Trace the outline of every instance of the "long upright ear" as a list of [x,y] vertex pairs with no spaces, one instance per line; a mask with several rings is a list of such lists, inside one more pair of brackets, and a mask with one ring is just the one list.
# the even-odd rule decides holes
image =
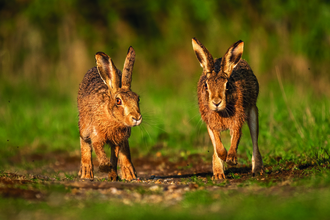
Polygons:
[[133,48],[133,47],[130,46],[128,50],[124,65],[123,69],[122,78],[122,88],[125,88],[130,89],[131,85],[132,77],[132,73],[135,60],[135,52]]
[[192,45],[198,60],[199,60],[199,62],[204,71],[204,74],[212,73],[212,72],[214,68],[214,61],[212,56],[208,50],[195,38],[193,38],[192,41]]
[[110,90],[115,92],[119,89],[120,81],[120,80],[117,73],[117,69],[114,64],[111,58],[106,54],[102,52],[98,52],[95,56],[97,67],[99,74],[101,78],[108,87]]
[[240,40],[239,40],[230,47],[222,58],[221,63],[221,69],[227,76],[229,78],[233,70],[240,60],[242,56],[243,52],[244,42]]

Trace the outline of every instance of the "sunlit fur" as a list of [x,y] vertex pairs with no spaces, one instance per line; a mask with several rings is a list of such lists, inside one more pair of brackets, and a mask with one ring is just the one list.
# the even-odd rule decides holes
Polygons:
[[[224,171],[224,161],[232,165],[237,165],[237,150],[242,131],[243,122],[248,121],[249,126],[253,143],[253,173],[260,171],[262,168],[262,159],[259,151],[257,142],[258,134],[258,110],[256,104],[259,91],[259,85],[256,77],[247,62],[241,58],[243,51],[243,42],[239,41],[229,48],[223,57],[218,59],[214,59],[207,49],[196,39],[192,39],[193,48],[200,63],[203,68],[203,73],[200,78],[198,84],[198,96],[199,110],[201,114],[202,120],[206,123],[210,137],[214,146],[213,167],[214,179],[220,179],[225,178]],[[230,129],[231,139],[231,145],[228,154],[221,141],[220,132]]]
[[215,74],[212,75],[212,76],[206,79],[205,84],[206,82],[205,87],[207,88],[208,96],[208,103],[210,110],[216,111],[218,112],[224,110],[226,107],[226,90],[227,78],[222,77]]
[[[78,98],[77,98],[79,114],[79,127],[81,143],[81,168],[79,174],[81,178],[93,179],[93,169],[91,153],[93,148],[99,161],[99,167],[100,171],[109,173],[109,179],[117,179],[117,160],[121,167],[121,174],[123,179],[131,180],[136,178],[136,174],[131,159],[128,142],[131,132],[131,127],[139,125],[142,120],[139,107],[139,99],[138,95],[130,90],[130,79],[124,87],[122,78],[124,75],[114,65],[111,59],[105,54],[100,52],[96,56],[98,68],[94,67],[86,73],[79,87]],[[133,59],[133,62],[125,62],[124,67],[129,70],[126,74],[131,78],[135,55],[133,48],[130,48],[126,60]],[[111,159],[107,158],[103,147],[107,142],[111,147]],[[121,100],[121,104],[116,103],[118,98]]]

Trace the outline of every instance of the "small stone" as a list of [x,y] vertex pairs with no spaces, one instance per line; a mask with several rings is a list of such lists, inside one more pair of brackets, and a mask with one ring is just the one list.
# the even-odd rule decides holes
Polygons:
[[75,195],[78,193],[78,189],[76,188],[75,188],[71,190],[71,192],[74,196]]
[[173,190],[178,188],[177,185],[171,185],[167,187],[168,191],[170,192],[174,191]]
[[189,187],[191,189],[197,189],[198,187],[198,185],[196,184],[190,184]]
[[117,189],[113,187],[111,189],[110,187],[110,192],[113,194],[117,194]]
[[153,185],[155,186],[152,186],[148,189],[152,191],[157,191],[161,188],[157,185]]

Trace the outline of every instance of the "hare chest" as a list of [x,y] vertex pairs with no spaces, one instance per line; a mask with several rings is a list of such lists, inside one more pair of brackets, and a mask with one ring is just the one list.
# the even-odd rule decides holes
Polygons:
[[107,121],[95,126],[93,126],[92,138],[90,139],[95,140],[99,142],[105,143],[109,143],[113,145],[119,145],[129,138],[131,133],[131,129],[127,127],[118,126],[116,122],[111,121]]
[[205,122],[211,129],[220,131],[240,129],[244,123],[246,119],[246,116],[245,111],[240,111],[235,114],[231,116],[226,116],[227,113],[225,113],[210,111],[206,118]]

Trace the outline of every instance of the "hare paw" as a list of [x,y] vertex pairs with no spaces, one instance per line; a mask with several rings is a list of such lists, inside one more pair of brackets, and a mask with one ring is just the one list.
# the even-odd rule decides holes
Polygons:
[[264,170],[262,165],[260,164],[256,164],[255,168],[254,166],[252,170],[252,175],[255,176],[256,174],[259,175],[263,175],[264,174]]
[[121,166],[121,179],[130,180],[128,181],[135,179],[136,179],[136,173],[134,168],[133,165],[130,165],[126,166]]
[[114,181],[118,180],[118,176],[116,171],[113,170],[109,172],[108,175],[108,180],[110,181]]
[[258,155],[257,155],[255,159],[253,157],[252,160],[252,173],[254,177],[255,175],[256,174],[260,174],[261,176],[264,172],[263,166],[263,162],[260,154]]
[[107,173],[112,171],[112,165],[110,161],[109,160],[107,161],[101,162],[99,165],[99,171],[101,172],[105,172]]
[[233,165],[237,165],[237,158],[236,154],[232,153],[230,153],[227,155],[226,162],[227,164],[233,166]]
[[81,164],[81,165],[78,175],[81,179],[88,179],[92,180],[94,179],[93,170],[93,165],[91,164]]
[[213,180],[226,179],[224,172],[215,173],[214,171],[212,179]]
[[220,166],[218,166],[215,164],[213,164],[213,175],[212,179],[215,180],[222,179],[226,179],[224,172],[224,168],[221,163]]
[[259,168],[261,169],[254,169],[256,170],[252,171],[252,175],[253,177],[257,175],[257,176],[262,175],[265,173],[263,168]]

